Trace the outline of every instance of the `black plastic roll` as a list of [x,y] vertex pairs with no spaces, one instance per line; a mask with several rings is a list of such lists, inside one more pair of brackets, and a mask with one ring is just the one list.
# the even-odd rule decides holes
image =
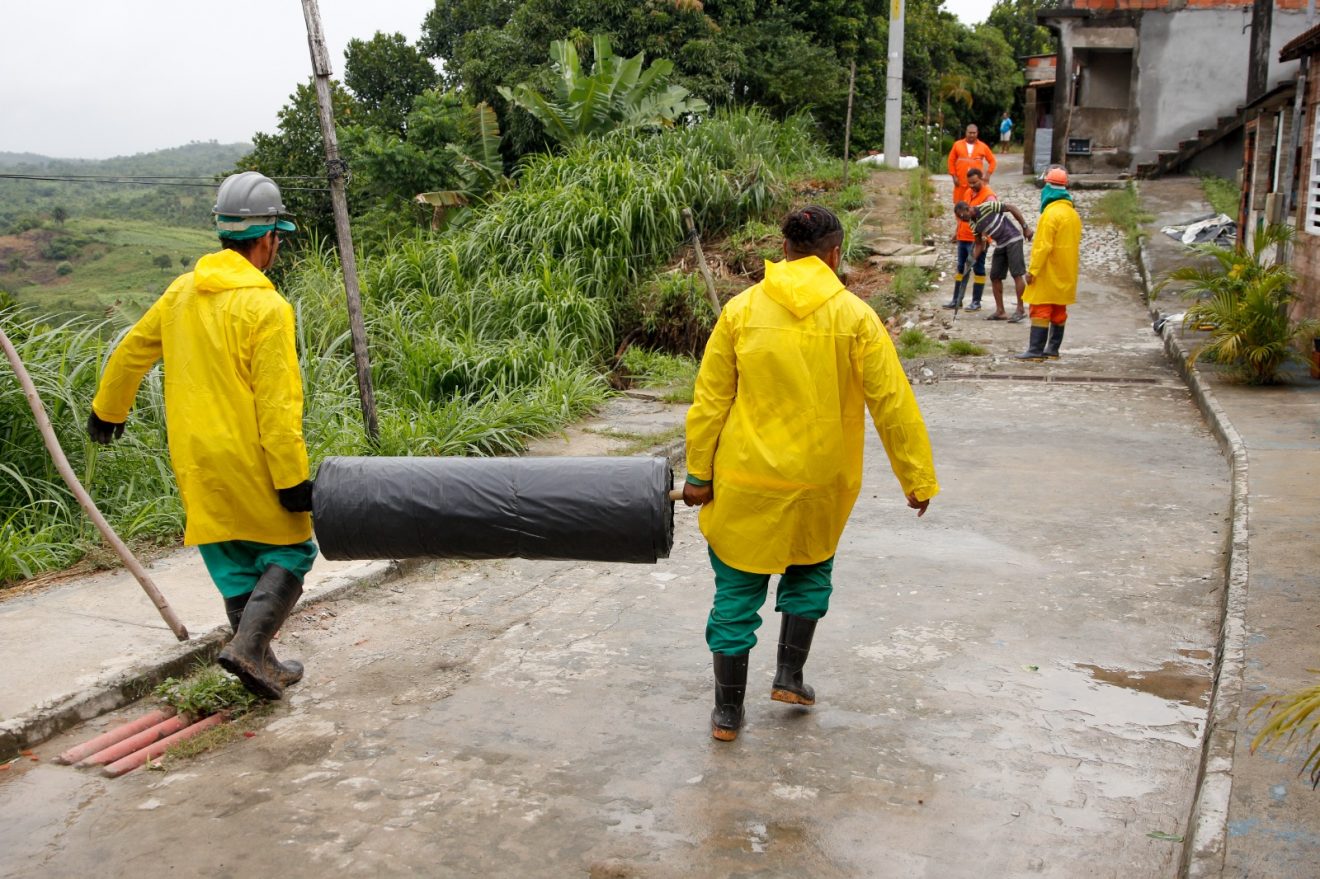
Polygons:
[[322,461],[315,480],[314,525],[319,549],[326,558],[338,560],[426,558],[486,559],[511,558],[650,563],[669,556],[673,541],[672,469],[666,459],[645,457],[541,458],[332,457]]

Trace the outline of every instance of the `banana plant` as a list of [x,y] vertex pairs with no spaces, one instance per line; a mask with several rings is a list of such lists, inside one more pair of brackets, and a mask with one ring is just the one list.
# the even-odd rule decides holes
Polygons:
[[541,123],[551,138],[567,145],[614,130],[670,126],[687,114],[699,115],[709,110],[706,103],[681,86],[666,84],[673,71],[673,62],[661,58],[645,68],[644,53],[625,59],[614,56],[608,36],[596,34],[593,38],[594,59],[590,73],[584,73],[575,45],[569,40],[554,41],[549,52],[557,77],[553,96],[546,97],[528,83],[522,83],[512,89],[501,87],[500,92],[505,99],[527,111]]
[[446,144],[446,150],[454,157],[455,169],[461,185],[455,189],[420,193],[413,198],[417,203],[431,205],[433,209],[432,229],[441,229],[448,223],[454,210],[468,207],[494,193],[511,189],[515,183],[504,174],[503,159],[499,149],[501,134],[495,112],[487,103],[482,102],[472,109],[465,125],[467,138],[464,144]]

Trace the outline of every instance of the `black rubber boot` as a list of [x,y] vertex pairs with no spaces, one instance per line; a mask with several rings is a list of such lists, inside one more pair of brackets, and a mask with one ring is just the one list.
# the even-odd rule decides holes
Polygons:
[[[304,668],[302,664],[294,660],[282,662],[275,658],[269,645],[266,652],[270,654],[268,660],[276,670],[276,678],[283,687],[290,686],[303,678]],[[247,593],[240,596],[224,598],[226,613],[233,633],[237,634],[240,626],[243,612],[252,593]]]
[[274,564],[262,574],[242,611],[238,631],[217,657],[217,663],[236,676],[250,692],[272,701],[281,698],[284,686],[280,681],[280,666],[270,648],[271,640],[287,618],[302,593],[301,581],[290,572]]
[[777,671],[772,687],[771,698],[776,701],[809,706],[815,704],[814,689],[803,682],[803,668],[808,657],[817,621],[789,614],[783,614],[777,657]]
[[743,706],[745,694],[749,654],[731,656],[719,653],[712,653],[715,681],[715,707],[711,716],[713,738],[722,741],[732,741],[736,739],[743,722],[744,712]]
[[955,282],[951,300],[943,305],[942,308],[952,310],[957,309],[961,309],[964,295],[965,284],[965,280]]
[[1059,348],[1064,335],[1065,323],[1050,324],[1048,340],[1044,348],[1044,357],[1051,359],[1057,359],[1060,357]]
[[972,311],[980,310],[982,306],[983,293],[985,284],[982,282],[973,284],[971,303],[967,310]]
[[1042,361],[1045,356],[1044,348],[1049,332],[1049,326],[1033,326],[1030,329],[1029,344],[1027,350],[1021,354],[1016,355],[1016,359],[1030,361]]

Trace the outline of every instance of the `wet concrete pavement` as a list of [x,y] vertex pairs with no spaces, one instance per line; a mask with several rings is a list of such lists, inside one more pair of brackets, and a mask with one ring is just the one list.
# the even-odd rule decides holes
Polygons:
[[[1162,353],[1126,265],[1091,267],[1058,364],[1019,364],[1008,357],[1026,344],[1025,326],[977,322],[993,353],[972,363],[935,363],[917,392],[933,438],[943,492],[920,521],[905,506],[877,441],[868,440],[865,487],[838,554],[834,603],[818,631],[807,673],[820,702],[810,711],[769,701],[777,622],[770,610],[751,664],[746,731],[731,745],[709,739],[710,660],[701,635],[713,584],[693,513],[680,508],[674,556],[654,567],[529,562],[448,563],[299,612],[283,633],[281,649],[306,661],[309,673],[254,735],[164,772],[138,772],[115,781],[42,762],[16,764],[0,777],[0,876],[61,875],[350,875],[670,877],[691,876],[1172,877],[1186,824],[1196,781],[1218,619],[1227,496],[1225,460]],[[44,758],[95,732],[87,729],[40,747]],[[1087,241],[1112,249],[1113,234],[1096,230]]]

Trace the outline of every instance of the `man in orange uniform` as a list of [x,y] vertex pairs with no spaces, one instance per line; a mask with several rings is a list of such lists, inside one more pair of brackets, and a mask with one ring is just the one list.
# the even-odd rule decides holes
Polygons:
[[[986,185],[983,189],[990,194],[982,197],[977,193],[975,202],[969,192],[968,171],[977,170],[987,185],[997,166],[997,161],[989,146],[979,140],[979,129],[974,123],[966,126],[964,139],[955,142],[948,157],[948,170],[953,180],[953,204],[966,200],[973,207],[995,196]],[[958,256],[953,297],[944,307],[950,309],[960,308],[965,290],[965,269],[973,250],[974,237],[968,225],[959,221],[951,243],[956,243]],[[985,266],[983,259],[974,264],[975,287],[973,293],[973,303],[969,310],[979,310],[985,281]]]
[[[976,237],[970,224],[959,217],[952,241],[957,247],[954,291],[951,301],[942,306],[947,309],[957,309],[962,307],[966,275],[969,267],[973,275],[974,283],[971,302],[967,307],[968,312],[981,310],[982,297],[986,280],[985,249],[975,250]],[[985,181],[985,177],[980,169],[973,167],[966,171],[967,186],[963,188],[964,198],[954,203],[966,203],[974,209],[985,202],[997,200],[997,196]]]

